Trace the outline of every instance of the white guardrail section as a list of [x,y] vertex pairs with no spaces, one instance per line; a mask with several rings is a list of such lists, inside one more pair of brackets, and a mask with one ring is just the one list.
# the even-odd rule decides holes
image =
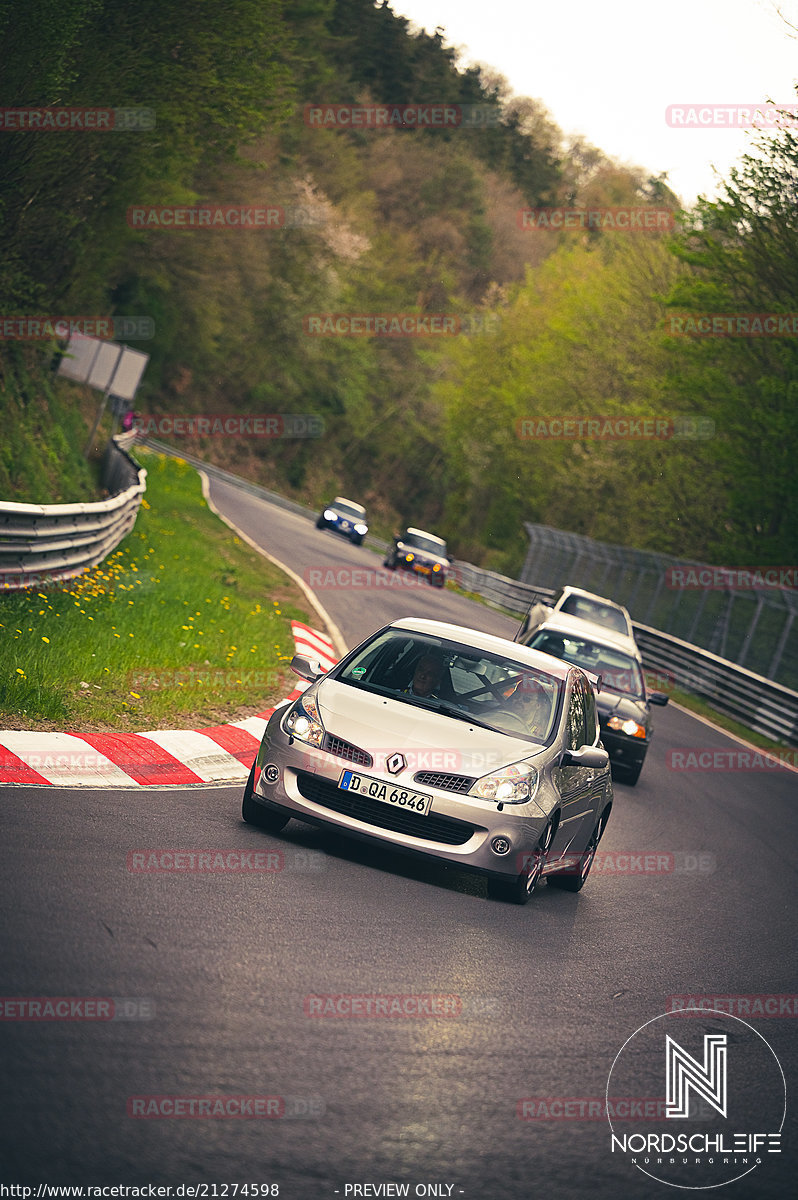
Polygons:
[[102,485],[110,494],[108,499],[97,502],[39,505],[0,501],[0,591],[30,587],[69,579],[104,560],[133,528],[146,487],[146,472],[128,452],[136,435],[127,433],[112,439],[106,449],[102,470]]
[[[675,687],[703,698],[716,710],[734,719],[744,726],[776,741],[798,746],[798,693],[671,635],[634,623],[635,636],[646,668],[673,683]],[[454,560],[451,577],[464,591],[476,594],[521,619],[535,600],[552,600],[556,591],[509,578],[462,561]],[[234,475],[152,438],[146,438],[143,443],[169,455],[182,458],[213,476],[227,481],[284,508],[315,520],[318,512]],[[390,543],[368,534],[365,543],[384,553]]]

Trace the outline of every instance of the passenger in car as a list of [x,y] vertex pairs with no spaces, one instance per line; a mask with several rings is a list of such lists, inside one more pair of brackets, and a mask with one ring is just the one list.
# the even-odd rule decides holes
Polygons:
[[548,729],[551,712],[551,699],[540,681],[531,676],[524,676],[521,680],[508,700],[508,712],[519,718],[533,736],[544,737]]

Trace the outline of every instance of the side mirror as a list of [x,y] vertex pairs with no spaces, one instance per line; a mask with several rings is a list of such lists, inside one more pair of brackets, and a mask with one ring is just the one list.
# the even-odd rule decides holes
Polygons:
[[576,750],[567,749],[563,754],[560,761],[560,766],[574,766],[599,769],[605,769],[609,764],[609,756],[606,750],[596,747],[583,746]]
[[670,697],[665,693],[655,691],[648,694],[648,700],[650,704],[661,706],[667,705]]
[[310,659],[303,655],[294,654],[290,664],[291,669],[299,676],[307,681],[313,682],[321,676],[325,672],[318,661]]

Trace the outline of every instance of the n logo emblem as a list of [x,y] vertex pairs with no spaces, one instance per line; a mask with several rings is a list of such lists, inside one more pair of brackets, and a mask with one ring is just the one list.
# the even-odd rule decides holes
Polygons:
[[690,1089],[703,1098],[723,1117],[727,1117],[727,1035],[704,1034],[704,1061],[702,1065],[688,1053],[670,1036],[666,1035],[666,1118],[689,1118],[689,1093]]

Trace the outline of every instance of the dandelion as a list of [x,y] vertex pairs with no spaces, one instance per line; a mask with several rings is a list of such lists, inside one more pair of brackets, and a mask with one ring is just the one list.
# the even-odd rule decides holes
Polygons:
[[140,694],[130,691],[129,694],[133,697],[137,699],[141,699]]
[[41,640],[46,643],[49,644],[50,639],[44,636],[43,635]]
[[20,668],[16,668],[16,673],[24,677],[25,677],[25,673],[23,669]]

